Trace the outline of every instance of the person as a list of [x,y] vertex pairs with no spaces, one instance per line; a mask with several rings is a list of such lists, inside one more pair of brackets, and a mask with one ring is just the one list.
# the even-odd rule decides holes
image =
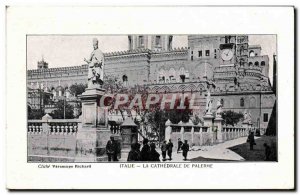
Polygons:
[[178,154],[181,149],[183,143],[179,137],[178,139],[178,145],[177,152]]
[[166,156],[167,148],[167,144],[165,140],[164,140],[161,146],[162,155],[163,159],[163,161],[166,161]]
[[139,143],[135,143],[135,150],[138,155],[138,157],[137,161],[141,161],[141,153],[140,148],[141,144]]
[[116,155],[114,155],[114,161],[120,161],[118,159],[122,158],[121,157],[121,145],[120,141],[115,141],[116,145]]
[[106,148],[106,152],[108,156],[108,161],[114,160],[112,161],[118,161],[117,157],[118,153],[118,147],[116,141],[115,141],[113,136],[111,136],[109,141],[107,143]]
[[160,154],[156,151],[155,147],[156,149],[156,147],[155,143],[151,143],[150,146],[150,148],[149,159],[147,160],[152,161],[160,161],[159,156],[160,158]]
[[249,135],[248,134],[247,142],[249,142],[250,146],[250,150],[253,150],[253,146],[256,145],[254,137],[254,132],[251,131]]
[[270,161],[271,149],[271,147],[266,143],[263,144],[263,145],[265,149],[265,161]]
[[171,140],[172,139],[169,139],[169,143],[167,145],[167,153],[170,161],[171,159],[172,161],[172,152],[173,144]]
[[146,137],[143,141],[143,146],[141,152],[141,161],[148,161],[149,159],[150,148],[148,144],[149,141]]
[[186,139],[182,146],[182,148],[184,160],[187,160],[187,156],[189,149],[189,145],[187,141]]
[[131,149],[128,155],[127,161],[139,161],[139,155],[136,149],[137,148],[137,144],[136,143],[132,143],[134,144],[131,144]]
[[98,41],[95,37],[93,40],[93,47],[94,49],[91,54],[89,58],[89,59],[84,58],[84,61],[88,63],[88,88],[93,88],[93,86],[101,86],[103,85],[104,69],[104,55],[98,46]]

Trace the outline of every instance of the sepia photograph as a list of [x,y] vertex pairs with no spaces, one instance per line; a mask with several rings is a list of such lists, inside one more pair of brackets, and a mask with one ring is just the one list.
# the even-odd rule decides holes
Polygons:
[[216,161],[241,162],[264,161],[277,162],[276,82],[277,51],[276,35],[245,35],[241,34],[199,35],[168,35],[164,34],[146,35],[135,35],[97,35],[27,35],[27,101],[28,133],[27,148],[28,162],[189,162]]

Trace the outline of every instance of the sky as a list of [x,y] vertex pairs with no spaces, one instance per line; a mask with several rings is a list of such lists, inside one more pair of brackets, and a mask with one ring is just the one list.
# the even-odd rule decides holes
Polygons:
[[[86,36],[54,35],[50,35],[46,36],[27,36],[27,69],[37,69],[37,61],[40,61],[43,57],[49,64],[49,68],[63,67],[68,66],[76,66],[81,65],[86,63],[82,60],[85,58],[88,58],[93,49],[92,44],[92,39],[96,37],[99,41],[99,47],[103,52],[124,51],[128,49],[128,40],[127,36],[120,35],[110,36],[104,36],[90,35]],[[270,67],[269,76],[272,83],[273,66],[273,54],[276,54],[276,35],[249,35],[249,45],[261,45],[262,49],[262,55],[268,55],[270,61],[269,63]],[[188,47],[187,35],[175,35],[173,38],[173,47]]]

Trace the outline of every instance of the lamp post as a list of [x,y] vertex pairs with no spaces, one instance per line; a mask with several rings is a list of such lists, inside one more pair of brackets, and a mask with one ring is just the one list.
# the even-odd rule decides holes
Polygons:
[[63,98],[64,96],[63,101],[64,115],[64,120],[66,117],[66,103],[65,105],[66,101],[66,93],[64,93],[64,94]]

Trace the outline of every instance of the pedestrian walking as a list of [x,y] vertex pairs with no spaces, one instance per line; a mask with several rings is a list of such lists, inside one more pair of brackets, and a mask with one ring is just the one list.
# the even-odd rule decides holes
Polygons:
[[149,141],[146,137],[143,141],[143,146],[141,152],[141,159],[139,160],[143,161],[147,161],[149,160],[150,146],[148,144]]
[[173,144],[170,138],[169,141],[167,145],[167,153],[170,161],[171,159],[172,161],[172,154]]
[[177,153],[179,153],[179,151],[180,151],[183,144],[183,143],[179,137],[178,140],[178,144]]
[[167,144],[165,140],[164,141],[161,146],[162,155],[163,159],[163,161],[166,161],[167,145]]
[[139,154],[137,150],[137,144],[135,143],[133,144],[131,144],[131,149],[128,155],[127,161],[139,161]]
[[256,145],[254,137],[254,132],[250,132],[249,136],[248,134],[247,142],[249,142],[250,146],[250,150],[253,150],[253,146]]
[[189,149],[189,145],[187,141],[186,139],[182,146],[182,148],[184,160],[187,160],[187,156]]
[[155,143],[151,143],[150,146],[150,150],[149,161],[160,161],[159,156],[160,158],[160,154],[156,151],[156,147]]
[[107,143],[106,148],[106,152],[108,156],[108,161],[118,161],[117,156],[119,151],[118,150],[118,145],[114,139],[114,138],[115,137],[111,136],[109,141]]

